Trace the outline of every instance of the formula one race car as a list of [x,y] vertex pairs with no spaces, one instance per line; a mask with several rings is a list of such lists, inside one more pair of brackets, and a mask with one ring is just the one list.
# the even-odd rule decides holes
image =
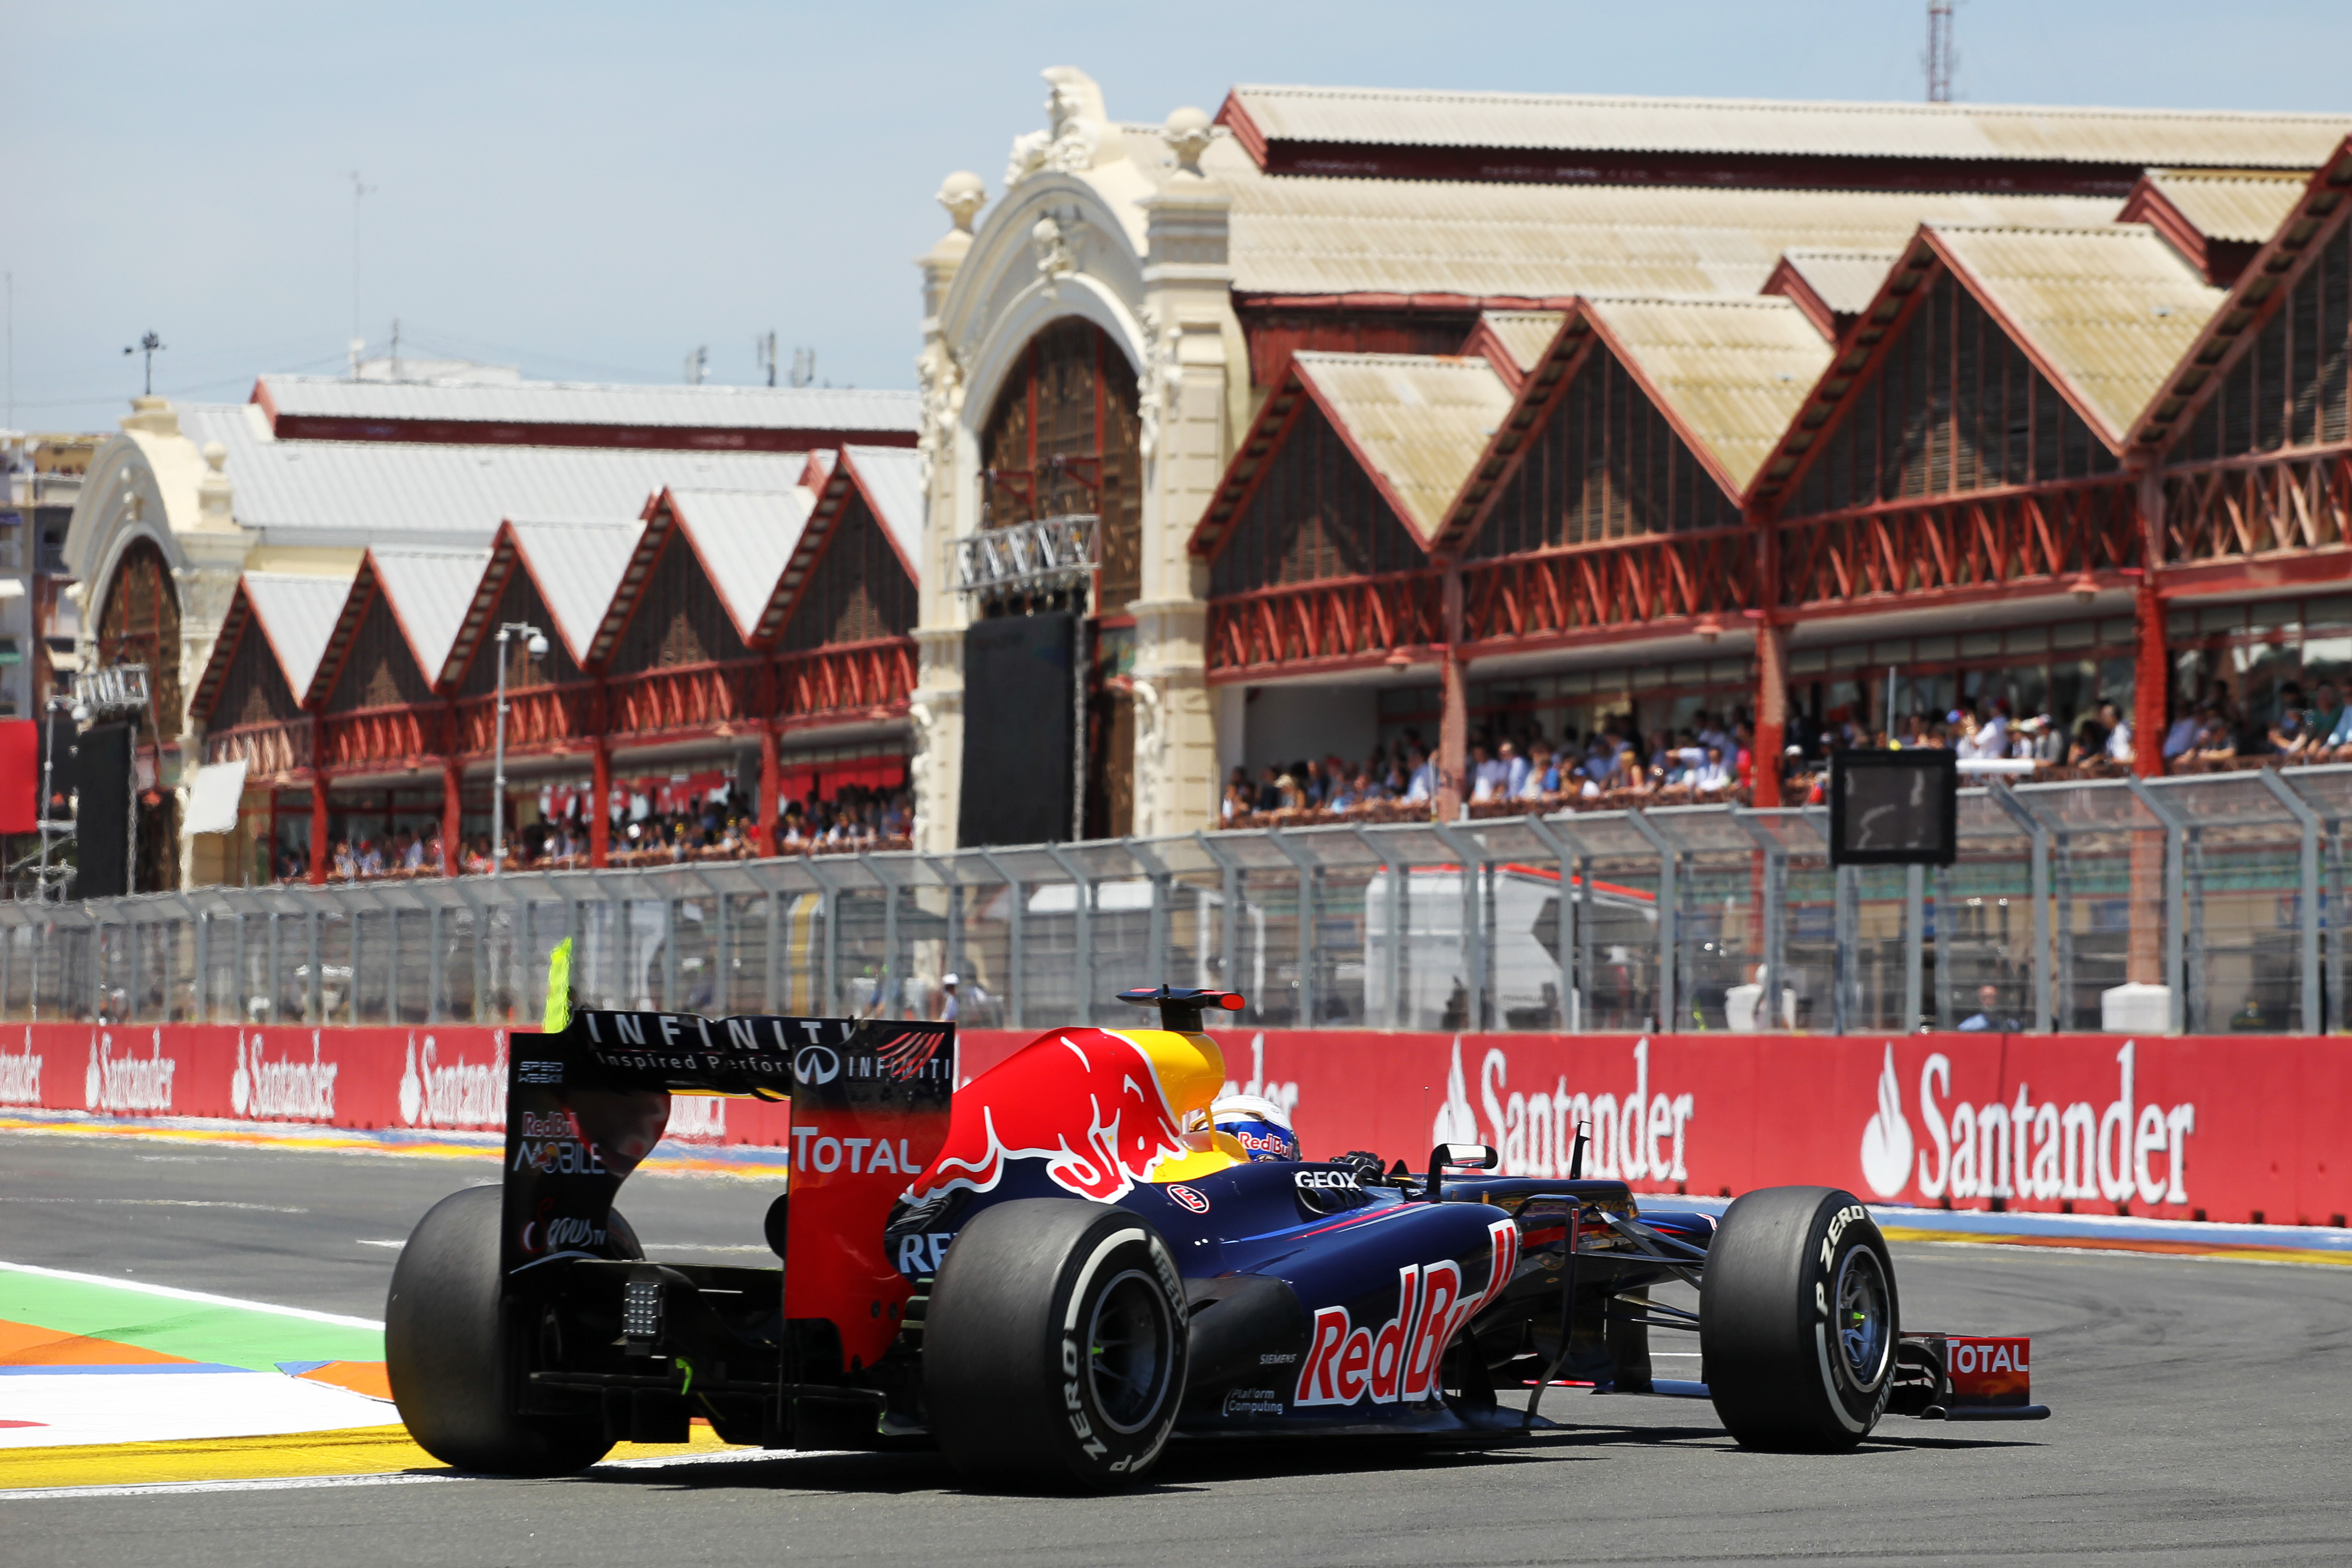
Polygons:
[[[1840,1190],[1788,1187],[1748,1193],[1720,1215],[1642,1209],[1622,1182],[1580,1179],[1581,1140],[1567,1180],[1497,1177],[1491,1148],[1441,1145],[1417,1174],[1366,1153],[1322,1162],[1257,1158],[1206,1116],[1227,1075],[1202,1014],[1241,1004],[1233,994],[1160,988],[1120,998],[1160,1011],[1158,1029],[1053,1029],[959,1089],[952,1024],[582,1012],[560,1032],[512,1038],[504,1185],[457,1192],[424,1216],[398,1260],[386,1312],[390,1382],[404,1421],[426,1449],[462,1468],[540,1475],[584,1468],[617,1441],[682,1442],[698,1416],[730,1443],[827,1450],[935,1442],[967,1479],[986,1485],[1113,1488],[1147,1471],[1171,1437],[1407,1433],[1489,1443],[1552,1426],[1539,1411],[1548,1387],[1706,1398],[1741,1444],[1822,1450],[1853,1447],[1885,1416],[2032,1419],[2026,1341],[1902,1331],[1892,1257],[1866,1207]],[[663,1134],[673,1092],[791,1100],[791,1181],[764,1227],[782,1269],[651,1263],[613,1198]],[[1696,1333],[1699,1379],[1653,1375],[1651,1330]],[[1696,1312],[1651,1297],[1675,1279],[1698,1287]],[[1522,1409],[1497,1395],[1533,1390]]]

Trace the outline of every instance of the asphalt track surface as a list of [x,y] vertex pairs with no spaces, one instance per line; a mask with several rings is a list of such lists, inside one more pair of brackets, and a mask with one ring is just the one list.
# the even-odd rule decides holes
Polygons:
[[[2352,1269],[1957,1245],[1896,1246],[1906,1324],[2032,1334],[2036,1396],[2058,1413],[2044,1424],[1958,1427],[1891,1419],[1858,1453],[1826,1458],[1746,1454],[1728,1442],[1704,1403],[1553,1392],[1545,1407],[1572,1429],[1486,1452],[1343,1444],[1177,1447],[1139,1492],[1105,1500],[970,1495],[932,1455],[780,1457],[543,1481],[483,1479],[0,1502],[0,1560],[50,1567],[148,1563],[247,1568],[321,1564],[662,1563],[1372,1564],[1749,1562],[2343,1563],[2352,1555],[2344,1415],[2352,1399]],[[0,1258],[341,1313],[380,1317],[396,1240],[439,1195],[495,1176],[492,1162],[157,1145],[143,1140],[0,1135]],[[654,1254],[715,1262],[756,1246],[768,1189],[734,1177],[636,1177],[623,1204]]]

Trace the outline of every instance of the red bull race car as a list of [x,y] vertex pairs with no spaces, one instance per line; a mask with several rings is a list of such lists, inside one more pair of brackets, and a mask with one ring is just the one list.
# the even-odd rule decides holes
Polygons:
[[[1549,1427],[1543,1395],[1558,1385],[1707,1400],[1739,1443],[1774,1448],[1851,1448],[1885,1417],[2034,1419],[2026,1341],[1903,1331],[1890,1250],[1864,1205],[1842,1190],[1787,1187],[1746,1194],[1721,1215],[1643,1208],[1622,1181],[1568,1178],[1503,1177],[1491,1148],[1441,1145],[1416,1172],[1365,1152],[1304,1161],[1286,1129],[1218,1126],[1211,1112],[1227,1071],[1202,1019],[1240,997],[1164,986],[1121,997],[1158,1013],[1157,1028],[1054,1028],[960,1089],[952,1024],[580,1011],[558,1032],[513,1038],[503,1184],[455,1193],[421,1220],[396,1265],[385,1320],[390,1383],[404,1422],[427,1451],[467,1470],[541,1475],[585,1468],[618,1441],[681,1442],[697,1417],[730,1443],[812,1450],[935,1444],[974,1485],[1115,1488],[1146,1473],[1171,1439],[1389,1434],[1496,1443]],[[764,1226],[778,1268],[650,1262],[614,1197],[662,1136],[675,1093],[790,1100],[791,1174]],[[1652,1332],[1696,1334],[1701,1376],[1679,1381],[1653,1373]],[[1653,1296],[1676,1280],[1697,1288],[1696,1310]]]

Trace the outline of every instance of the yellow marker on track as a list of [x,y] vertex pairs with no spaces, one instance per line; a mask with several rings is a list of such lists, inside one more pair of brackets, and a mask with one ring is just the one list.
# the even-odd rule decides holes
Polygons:
[[[415,1444],[400,1426],[305,1434],[182,1441],[0,1450],[0,1498],[16,1489],[388,1475],[412,1472],[456,1474]],[[696,1426],[688,1443],[677,1445],[619,1444],[607,1458],[610,1461],[677,1458],[728,1450],[708,1426]]]

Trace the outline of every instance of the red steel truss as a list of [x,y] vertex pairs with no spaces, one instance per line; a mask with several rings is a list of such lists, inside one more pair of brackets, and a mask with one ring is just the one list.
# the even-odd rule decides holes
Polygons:
[[2138,568],[2142,552],[2133,480],[2103,479],[1977,493],[1929,501],[1885,503],[1780,523],[1781,608],[1841,606],[1899,596],[1907,604],[1963,602],[2019,588],[2045,592],[2051,584]]
[[1546,642],[1683,617],[1736,615],[1756,604],[1753,533],[1743,527],[1675,535],[1652,536],[1463,563],[1464,640],[1472,644],[1507,641]]
[[210,731],[204,738],[205,764],[246,760],[250,779],[289,775],[308,770],[311,766],[313,736],[311,721],[306,716],[290,721],[264,722]]
[[[761,658],[660,668],[612,678],[602,688],[590,681],[509,689],[505,740],[509,754],[586,752],[600,734],[609,743],[678,742],[755,733],[764,721],[785,731],[856,720],[902,716],[917,678],[913,639],[900,636]],[[316,755],[331,776],[432,769],[444,763],[478,763],[490,758],[496,744],[495,694],[448,701],[323,715],[315,721]],[[314,721],[308,717],[213,731],[205,739],[206,763],[246,758],[251,776],[288,778],[312,767]]]
[[2166,564],[2188,565],[2251,560],[2352,545],[2352,446],[2338,446],[2167,469],[2165,479]]
[[1210,602],[1206,663],[1213,678],[1239,678],[1254,673],[1294,673],[1360,668],[1384,661],[1391,653],[1415,647],[1433,647],[1444,641],[1442,573],[1428,571],[1332,580],[1261,589]]

